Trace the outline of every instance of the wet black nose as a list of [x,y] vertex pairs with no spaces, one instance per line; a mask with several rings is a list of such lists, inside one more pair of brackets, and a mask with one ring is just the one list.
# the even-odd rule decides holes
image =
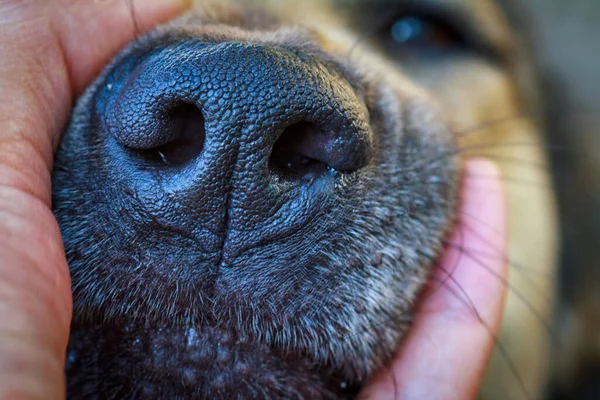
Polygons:
[[354,171],[366,165],[370,155],[370,137],[363,109],[349,84],[338,74],[310,57],[256,45],[233,43],[211,45],[200,43],[190,43],[171,47],[155,53],[138,66],[120,88],[110,88],[118,91],[106,109],[106,124],[108,129],[121,144],[133,149],[153,150],[167,166],[187,163],[200,156],[207,140],[218,146],[229,142],[238,151],[253,153],[258,161],[270,158],[271,168],[298,175],[318,165],[342,171]]
[[[188,194],[197,193],[196,199],[201,200],[195,207],[213,211],[223,208],[232,208],[230,218],[258,221],[271,215],[290,199],[289,191],[304,187],[309,193],[318,181],[330,182],[337,175],[349,174],[366,166],[371,159],[372,141],[366,108],[347,79],[336,68],[312,55],[297,51],[236,42],[219,43],[183,42],[158,49],[142,59],[125,61],[107,79],[103,96],[97,104],[104,128],[140,170],[160,175],[163,187],[177,188]],[[311,196],[297,191],[294,196]]]

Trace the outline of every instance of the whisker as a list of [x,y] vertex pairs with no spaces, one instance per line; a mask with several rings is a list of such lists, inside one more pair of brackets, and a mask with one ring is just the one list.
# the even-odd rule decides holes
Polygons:
[[454,131],[454,135],[462,138],[489,128],[496,127],[503,124],[521,120],[529,117],[525,114],[516,114],[518,115],[513,115],[495,119],[460,130]]
[[[512,374],[518,382],[518,383],[526,398],[532,399],[532,397],[528,391],[525,384],[514,363],[510,357],[503,343],[498,335],[494,333],[488,323],[483,320],[471,299],[462,286],[458,283],[454,277],[450,278],[454,284],[458,287],[458,291],[446,285],[446,289],[460,301],[466,302],[470,308],[472,307],[478,320],[490,335],[493,339],[494,347],[500,354],[506,362]],[[437,261],[433,261],[433,265],[441,270],[445,275],[450,275]]]
[[[447,276],[442,285],[446,283],[447,279],[449,279],[454,273],[458,267],[458,266],[462,260],[462,255],[463,257],[462,251],[455,261],[453,267],[451,271],[445,271]],[[460,242],[464,242],[464,236],[463,232],[460,229],[458,232]],[[434,262],[434,265],[436,265],[436,262]],[[450,272],[449,274],[447,273]]]
[[513,184],[529,186],[541,189],[550,190],[554,190],[554,188],[551,184],[547,184],[519,178],[510,176],[499,176],[501,177],[487,175],[477,174],[469,174],[469,177],[479,180],[499,179],[504,182],[509,184]]
[[[508,176],[500,176],[500,177],[488,175],[478,175],[470,174],[470,178],[471,176],[480,182],[499,180],[509,185],[515,185],[529,187],[542,190],[551,191],[551,192],[555,190],[554,186],[550,183],[542,183]],[[406,189],[415,186],[420,186],[418,187],[433,185],[440,185],[440,182],[425,182],[416,180],[412,180],[403,184],[402,187]],[[467,184],[466,188],[476,188],[481,190],[482,186],[478,183],[476,187],[472,184]],[[587,194],[591,197],[593,195]],[[596,201],[593,197],[592,200]]]
[[489,148],[503,148],[534,147],[538,147],[545,150],[559,152],[574,152],[581,153],[575,149],[565,146],[553,144],[546,143],[530,142],[516,142],[518,141],[511,142],[500,141],[496,142],[486,142],[473,144],[457,148],[462,152],[472,150],[482,149]]
[[480,259],[469,253],[468,249],[461,248],[460,250],[468,257],[478,265],[483,268],[507,287],[507,289],[517,297],[522,303],[544,327],[554,344],[558,346],[559,342],[552,328],[549,324],[532,305],[525,297],[522,293],[509,283],[509,281],[494,271],[482,261]]
[[411,172],[418,171],[418,168],[429,167],[433,163],[434,165],[449,158],[463,154],[467,156],[469,151],[476,150],[502,148],[510,149],[513,148],[530,147],[543,149],[548,151],[561,152],[576,152],[576,150],[567,147],[542,143],[528,142],[485,142],[483,143],[471,144],[438,153],[434,156],[422,159],[412,165],[411,168],[404,169],[403,172]]
[[462,210],[459,210],[459,213],[482,225],[492,232],[498,237],[504,240],[505,237],[503,233],[501,232],[496,228],[492,226],[485,221],[478,217],[477,217],[470,213],[466,212]]
[[[521,269],[518,265],[511,262],[504,257],[491,255],[479,252],[469,248],[460,245],[449,241],[443,241],[444,245],[457,250],[462,251],[468,251],[477,254],[482,257],[488,258],[492,260],[501,261],[514,268],[527,280],[530,285],[543,295],[543,296],[548,302],[551,300],[549,296],[540,289],[539,287],[528,274],[526,270]],[[529,272],[531,273],[531,269]]]
[[[441,269],[446,276],[443,280],[433,279],[438,281],[440,285],[437,290],[443,286],[454,294],[458,300],[464,301],[463,304],[469,308],[473,313],[480,323],[484,323],[484,321],[472,300],[468,295],[464,289],[453,276],[454,271],[452,272],[448,271],[441,266],[441,264],[434,262],[434,267]],[[458,289],[453,289],[452,287],[448,286],[448,281],[452,282]],[[462,296],[462,300],[458,298]]]
[[[538,276],[549,276],[550,274],[540,271],[536,269],[528,268],[513,262],[505,257],[504,257],[499,254],[495,255],[487,254],[483,252],[473,250],[474,253],[489,257],[490,258],[497,257],[497,259],[506,262],[510,266],[516,268],[522,272],[526,271],[531,274],[535,274]],[[480,240],[484,241],[487,245],[491,247],[491,243],[477,232],[474,228],[467,224],[464,224],[465,228],[469,230],[469,232],[477,236]],[[473,217],[465,213],[462,214],[468,217]],[[482,224],[487,225],[485,222],[481,221]]]
[[485,157],[494,161],[500,164],[507,164],[520,166],[525,167],[538,168],[543,170],[548,168],[548,163],[542,162],[543,161],[538,162],[515,157],[493,154],[478,153],[478,156]]

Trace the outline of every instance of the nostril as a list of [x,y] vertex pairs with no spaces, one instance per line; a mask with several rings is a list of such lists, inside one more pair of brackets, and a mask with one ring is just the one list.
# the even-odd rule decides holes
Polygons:
[[153,165],[166,167],[171,166],[182,166],[197,158],[200,154],[203,148],[206,136],[205,127],[205,121],[202,112],[197,106],[187,103],[183,103],[173,108],[166,114],[165,119],[162,124],[162,128],[170,132],[164,132],[164,137],[172,138],[171,140],[159,146],[150,149],[136,150],[144,160]]
[[326,158],[323,153],[326,139],[325,135],[314,124],[306,122],[299,122],[288,127],[284,130],[274,145],[270,157],[269,164],[270,170],[284,178],[295,178],[307,176],[314,176],[324,172],[328,167]]
[[273,146],[269,161],[271,171],[286,178],[297,178],[307,176],[315,176],[324,172],[329,169],[345,173],[353,172],[367,165],[370,158],[370,145],[368,139],[368,133],[362,133],[352,125],[335,124],[328,121],[325,127],[306,121],[302,121],[289,126],[283,131]]

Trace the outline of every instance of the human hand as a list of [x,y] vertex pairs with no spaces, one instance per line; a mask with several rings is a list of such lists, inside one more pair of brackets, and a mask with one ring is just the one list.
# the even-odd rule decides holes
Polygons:
[[72,307],[69,273],[59,230],[50,208],[52,156],[68,118],[74,100],[123,44],[132,39],[137,32],[174,16],[186,6],[187,0],[41,0],[19,1],[0,1],[0,152],[0,399],[65,399],[64,364]]

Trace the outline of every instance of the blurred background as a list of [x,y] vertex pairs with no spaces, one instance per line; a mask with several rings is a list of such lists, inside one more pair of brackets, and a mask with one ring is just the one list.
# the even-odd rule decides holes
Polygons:
[[562,222],[563,246],[561,256],[561,271],[558,286],[561,298],[554,323],[557,338],[552,365],[554,374],[548,395],[548,399],[600,399],[600,96],[600,0],[512,0],[518,3],[525,28],[529,30],[535,59],[541,72],[549,122],[548,143],[553,164]]

